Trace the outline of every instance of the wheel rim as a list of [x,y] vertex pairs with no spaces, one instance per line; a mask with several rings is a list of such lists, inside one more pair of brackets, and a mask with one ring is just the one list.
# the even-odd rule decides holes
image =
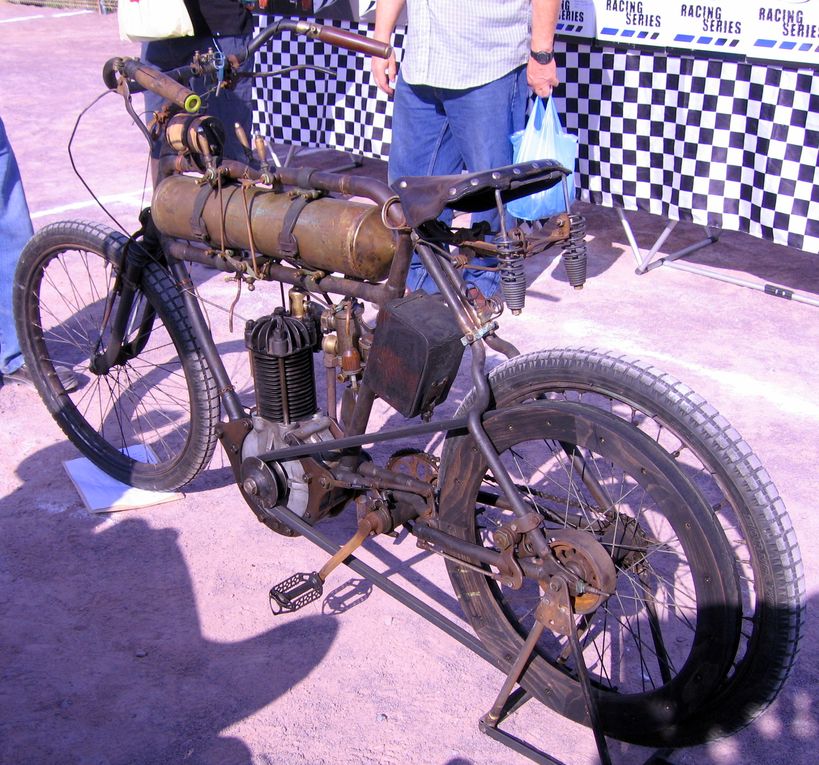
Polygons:
[[[764,594],[759,590],[764,581],[754,567],[755,557],[751,552],[747,538],[748,532],[734,507],[735,499],[732,492],[713,468],[704,463],[690,436],[667,423],[658,413],[636,401],[630,393],[584,382],[555,379],[549,385],[555,390],[537,395],[539,400],[578,402],[611,414],[637,427],[672,458],[704,497],[720,526],[733,553],[735,577],[740,586],[742,628],[735,658],[724,677],[724,683],[732,682],[743,671],[745,658],[753,655],[753,647],[757,637],[756,625],[761,613],[759,604],[764,603]],[[526,400],[525,395],[515,401]]]

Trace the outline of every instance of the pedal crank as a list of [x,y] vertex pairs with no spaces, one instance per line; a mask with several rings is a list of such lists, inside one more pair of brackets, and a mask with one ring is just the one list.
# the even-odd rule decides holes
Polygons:
[[269,595],[271,609],[274,615],[293,612],[316,600],[322,595],[324,582],[333,570],[344,562],[368,537],[388,531],[392,529],[391,521],[388,513],[374,511],[367,514],[360,520],[356,534],[332,556],[318,572],[295,574],[271,588]]

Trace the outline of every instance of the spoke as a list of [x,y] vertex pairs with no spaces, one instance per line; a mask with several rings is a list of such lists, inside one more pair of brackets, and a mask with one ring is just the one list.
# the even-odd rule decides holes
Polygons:
[[[621,467],[618,460],[607,459],[585,447],[546,439],[518,444],[506,451],[505,457],[523,497],[549,521],[588,532],[605,546],[617,565],[617,588],[607,602],[592,615],[581,617],[578,628],[589,671],[608,691],[628,694],[651,692],[673,681],[690,653],[696,632],[697,594],[682,542],[648,489],[652,481]],[[502,496],[491,496],[495,490],[491,483],[485,483],[481,498],[487,502],[481,525],[486,529],[484,544],[490,545],[491,530],[502,525],[504,512],[510,512]],[[501,588],[513,609],[522,633],[530,626],[539,601],[524,590],[517,591]],[[565,640],[555,634],[542,637],[540,651],[552,662],[574,673]],[[626,414],[626,418],[637,416],[633,407]],[[658,440],[666,435],[659,429]],[[560,504],[560,511],[549,509]]]
[[668,683],[672,679],[670,661],[665,645],[660,627],[660,623],[658,618],[653,595],[649,595],[649,589],[647,584],[644,580],[640,580],[643,585],[643,590],[646,594],[643,601],[648,617],[649,626],[654,644],[655,650],[660,669],[661,676],[664,683]]

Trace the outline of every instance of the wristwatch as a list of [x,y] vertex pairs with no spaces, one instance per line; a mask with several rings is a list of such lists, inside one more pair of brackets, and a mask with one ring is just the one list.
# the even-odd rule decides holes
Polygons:
[[530,56],[538,63],[544,65],[549,63],[554,60],[554,51],[538,51],[530,50]]

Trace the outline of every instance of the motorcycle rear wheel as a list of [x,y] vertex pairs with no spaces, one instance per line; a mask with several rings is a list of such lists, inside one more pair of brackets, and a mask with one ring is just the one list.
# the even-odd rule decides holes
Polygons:
[[[665,373],[629,358],[593,350],[569,349],[540,352],[517,357],[495,368],[489,376],[496,408],[537,400],[578,401],[614,415],[648,436],[680,467],[709,504],[711,513],[733,552],[734,576],[740,587],[742,629],[733,660],[709,698],[685,717],[684,724],[667,734],[645,738],[625,728],[612,734],[637,743],[667,745],[669,735],[675,745],[692,745],[733,732],[749,723],[773,701],[793,667],[803,626],[805,594],[804,572],[793,528],[775,486],[753,452],[732,426],[696,393]],[[444,498],[458,473],[451,468],[459,443],[457,438],[447,439],[441,468],[442,512],[453,525],[472,524],[476,506],[450,507]],[[462,601],[470,590],[452,565],[448,566],[454,587]],[[566,700],[543,698],[548,705],[561,709]],[[472,400],[470,395],[459,410],[463,415]]]
[[[540,514],[543,532],[555,557],[584,583],[582,591],[573,593],[576,625],[605,733],[618,739],[669,745],[691,711],[706,703],[732,662],[739,636],[740,602],[730,549],[703,499],[671,458],[649,438],[610,413],[576,402],[537,401],[494,411],[484,425],[529,510]],[[448,563],[461,605],[481,638],[507,667],[513,662],[534,622],[547,580],[526,579],[519,589],[501,583],[472,566]],[[508,500],[468,438],[453,459],[458,472],[441,487],[442,530],[496,550],[496,537],[515,519]],[[536,645],[537,653],[520,682],[526,689],[573,720],[588,722],[576,661],[566,634],[546,630]],[[445,508],[472,508],[465,519]],[[613,568],[611,577],[599,556]]]

